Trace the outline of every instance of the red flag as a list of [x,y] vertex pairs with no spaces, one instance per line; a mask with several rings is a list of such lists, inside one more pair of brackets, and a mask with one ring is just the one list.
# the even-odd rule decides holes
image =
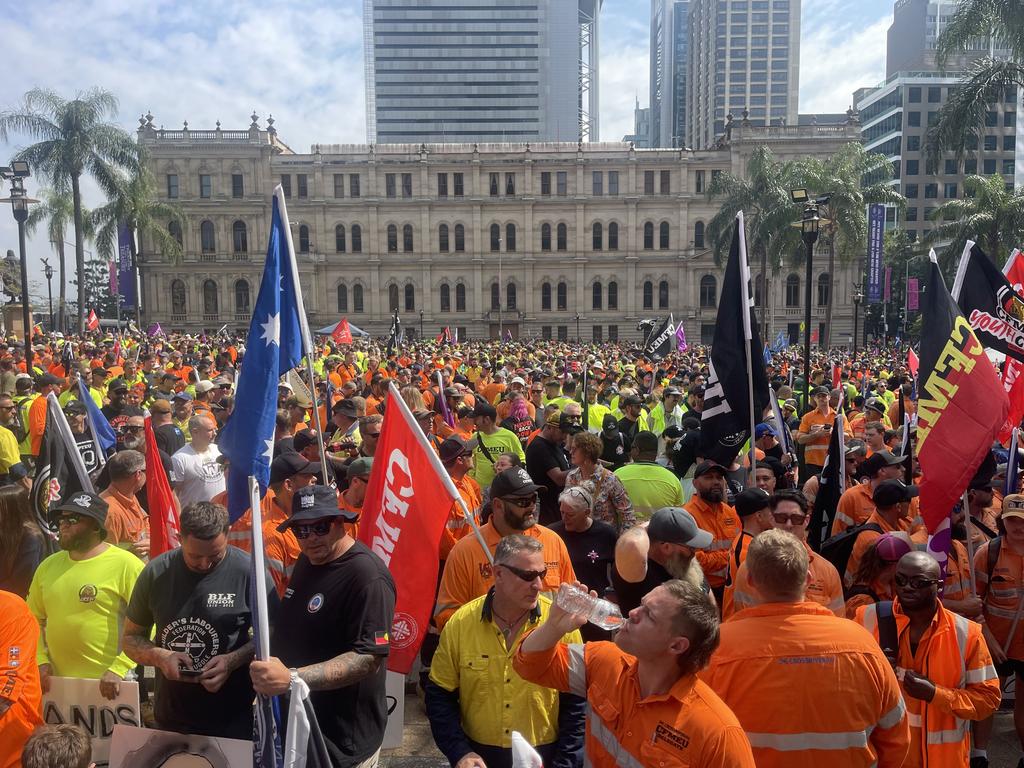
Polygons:
[[811,335],[811,342],[815,344],[819,344],[819,330],[813,329]]
[[453,485],[444,481],[447,476],[400,394],[392,382],[380,437],[375,452],[374,467],[369,481],[359,528],[359,539],[373,550],[387,565],[395,581],[397,598],[394,620],[391,630],[388,669],[404,674],[410,671],[426,633],[434,601],[435,576],[439,563],[439,543],[452,504],[458,497]]
[[841,382],[841,374],[842,370],[840,365],[832,365],[832,389],[839,389]]
[[446,326],[438,336],[436,340],[439,343],[451,343],[452,339],[451,328]]
[[332,337],[336,344],[353,344],[353,339],[347,318],[342,318],[332,332]]
[[[1001,443],[1006,444],[1015,426],[1019,426],[1024,418],[1024,374],[1024,364],[1008,356],[1003,366],[1002,383],[1009,400],[1009,414],[998,436]],[[1003,272],[1017,294],[1024,297],[1024,259],[1018,249],[1014,249],[1004,267]]]
[[173,494],[161,460],[150,418],[145,418],[145,427],[146,489],[150,520],[150,560],[180,545],[180,524],[176,498]]
[[908,348],[908,367],[913,377],[917,379],[919,368],[919,358],[912,348]]
[[86,328],[91,331],[96,329],[99,325],[99,319],[94,310],[95,309],[91,309],[87,318]]

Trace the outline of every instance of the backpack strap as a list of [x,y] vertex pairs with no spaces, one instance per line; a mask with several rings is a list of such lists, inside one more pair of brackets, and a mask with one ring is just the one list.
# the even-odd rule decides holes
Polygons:
[[994,571],[998,561],[1001,549],[1002,541],[1002,536],[997,536],[989,541],[987,551],[987,564],[986,571],[989,585],[990,585]]
[[876,615],[878,624],[879,640],[879,646],[887,656],[896,656],[898,652],[898,637],[896,624],[893,612],[893,601],[881,601],[876,604]]
[[482,437],[482,433],[478,432],[476,436],[478,444],[480,448],[480,453],[493,465],[495,464],[495,460],[490,454],[488,448],[484,442]]

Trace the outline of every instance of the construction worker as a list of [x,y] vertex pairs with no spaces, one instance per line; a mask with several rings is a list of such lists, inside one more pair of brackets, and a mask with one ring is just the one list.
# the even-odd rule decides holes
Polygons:
[[[906,710],[894,671],[876,643],[856,626],[806,598],[809,557],[805,543],[783,530],[771,530],[758,535],[749,547],[745,565],[759,602],[721,625],[721,643],[701,677],[733,711],[748,735],[758,768],[852,768],[902,765],[910,742]],[[836,706],[837,691],[842,691],[842,706]]]
[[965,766],[968,762],[971,734],[966,722],[987,718],[998,708],[1001,698],[999,680],[980,626],[946,609],[938,597],[942,576],[938,562],[926,552],[909,552],[900,559],[894,578],[896,598],[892,603],[871,604],[858,609],[855,620],[872,633],[895,668],[903,690],[910,726],[911,746],[902,768],[922,768],[926,766]]
[[698,551],[696,555],[717,601],[721,603],[724,586],[729,574],[729,550],[740,531],[740,523],[734,509],[726,503],[728,469],[715,461],[705,460],[695,468],[693,482],[696,493],[683,507],[691,514],[699,527],[712,534],[712,544],[705,550]]
[[749,545],[758,534],[773,527],[773,522],[770,495],[761,488],[748,488],[735,496],[735,508],[742,524],[742,530],[730,547],[729,572],[729,580],[724,588],[723,599],[723,618],[732,615],[733,594],[738,571],[745,560]]

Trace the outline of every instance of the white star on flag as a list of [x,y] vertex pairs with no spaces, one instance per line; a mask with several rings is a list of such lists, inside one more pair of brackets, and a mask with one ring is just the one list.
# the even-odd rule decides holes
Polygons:
[[280,313],[268,315],[267,322],[260,324],[263,330],[263,334],[261,339],[265,339],[268,346],[273,343],[280,345]]
[[268,439],[264,441],[265,443],[266,449],[262,454],[268,459],[268,463],[272,461],[273,457],[274,445],[273,439]]

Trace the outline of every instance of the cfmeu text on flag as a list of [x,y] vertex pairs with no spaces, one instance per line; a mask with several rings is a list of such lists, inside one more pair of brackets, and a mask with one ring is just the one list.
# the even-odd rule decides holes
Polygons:
[[376,529],[373,533],[371,549],[389,566],[391,558],[401,534],[401,520],[394,519],[395,516],[405,519],[414,493],[408,457],[399,448],[395,448],[388,455],[385,472],[385,480],[381,513],[376,517]]
[[918,451],[920,451],[944,410],[959,389],[957,372],[964,375],[970,374],[976,365],[978,356],[984,355],[984,349],[973,333],[967,320],[962,316],[957,316],[954,320],[953,327],[948,340],[936,361],[934,368],[922,387],[918,403]]

